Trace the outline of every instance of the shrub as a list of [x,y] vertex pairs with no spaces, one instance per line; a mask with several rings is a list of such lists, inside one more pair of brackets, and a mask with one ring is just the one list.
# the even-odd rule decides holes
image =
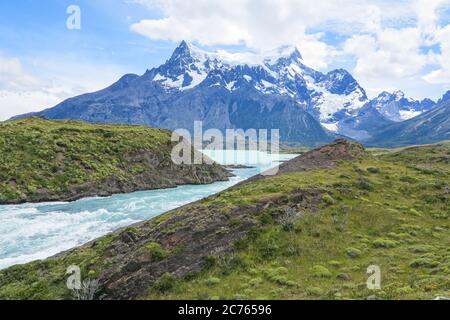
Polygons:
[[286,274],[288,271],[288,269],[284,267],[279,267],[277,268],[273,268],[267,269],[263,271],[265,275],[266,275],[269,280],[273,280],[271,279],[277,276]]
[[319,296],[323,294],[323,290],[321,288],[317,287],[310,287],[306,288],[306,291],[308,295],[317,296]]
[[161,247],[162,246],[158,243],[152,242],[145,245],[144,248],[151,256],[151,259],[154,261],[160,261],[164,259],[168,255],[168,251]]
[[410,251],[414,253],[424,253],[431,252],[433,249],[433,247],[428,245],[416,245],[418,246],[413,246],[409,248]]
[[413,215],[414,216],[420,217],[421,215],[416,209],[412,208],[409,209],[409,214]]
[[314,276],[320,278],[328,278],[332,277],[332,273],[325,267],[320,265],[315,265],[311,270]]
[[169,273],[166,273],[160,277],[155,283],[153,286],[153,289],[158,292],[163,293],[167,292],[175,288],[177,284],[177,280],[173,275]]
[[416,183],[418,180],[416,178],[409,176],[401,176],[399,180],[406,183]]
[[242,257],[238,255],[234,254],[228,254],[230,255],[225,255],[220,257],[219,259],[220,265],[222,269],[225,274],[229,273],[231,270],[239,268],[243,268],[247,267],[247,263],[245,259]]
[[365,179],[359,179],[355,184],[356,187],[363,190],[369,191],[373,191],[374,189],[374,187],[371,182]]
[[323,201],[328,205],[332,205],[336,202],[335,201],[329,194],[325,194],[322,198]]
[[336,278],[336,279],[346,281],[350,281],[352,278],[349,274],[345,273],[341,273],[337,275]]
[[342,265],[343,264],[339,261],[333,260],[329,261],[328,260],[328,264],[333,267],[338,267]]
[[280,285],[287,286],[295,286],[295,283],[292,281],[290,281],[284,276],[279,275],[272,278],[272,281]]
[[378,168],[373,167],[369,167],[368,169],[367,167],[367,170],[369,173],[376,174],[381,172],[382,171]]
[[358,249],[351,247],[350,247],[346,249],[346,253],[348,257],[352,258],[356,258],[361,256],[361,251]]
[[205,258],[203,266],[203,270],[209,270],[214,267],[217,263],[217,258],[213,256],[209,256]]
[[409,294],[414,293],[414,289],[413,289],[410,287],[401,287],[403,288],[399,288],[395,290],[395,293],[401,295],[405,295]]
[[287,208],[282,211],[282,212],[278,219],[278,220],[282,227],[284,231],[292,231],[294,228],[294,220],[297,214],[296,210],[292,208]]
[[211,277],[209,278],[205,281],[205,283],[206,285],[211,287],[214,286],[218,285],[221,281],[219,278]]
[[278,253],[280,249],[277,243],[272,239],[268,239],[264,241],[263,241],[262,245],[258,247],[258,250],[262,258],[269,258],[274,256]]
[[373,246],[376,248],[393,248],[399,245],[397,241],[385,239],[380,238],[373,241]]
[[250,279],[249,284],[249,285],[254,286],[258,286],[260,283],[261,285],[262,279],[258,277],[256,278],[254,278]]
[[410,264],[410,267],[415,268],[433,268],[439,266],[440,263],[438,261],[434,261],[429,258],[421,258],[413,260]]

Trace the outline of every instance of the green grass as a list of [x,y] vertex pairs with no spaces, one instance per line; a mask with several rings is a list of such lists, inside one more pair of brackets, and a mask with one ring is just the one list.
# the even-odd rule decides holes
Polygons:
[[[245,238],[234,243],[232,252],[221,256],[208,256],[201,271],[181,279],[168,273],[148,285],[148,290],[141,299],[365,299],[370,296],[386,299],[429,299],[450,295],[450,206],[448,185],[450,170],[448,163],[449,143],[434,146],[388,151],[377,150],[372,157],[351,161],[342,161],[332,168],[285,174],[243,184],[197,203],[158,217],[147,223],[159,227],[161,233],[175,234],[178,227],[182,228],[183,219],[172,225],[163,227],[165,221],[189,210],[200,213],[205,209],[231,217],[233,212],[250,207],[261,208],[254,218],[256,222]],[[71,264],[81,265],[83,272],[94,276],[101,273],[110,263],[109,249],[114,248],[115,235],[102,238],[96,246],[80,248],[62,257],[10,268],[0,272],[0,298],[44,299],[49,298],[61,299],[70,297],[68,290],[64,288],[65,268]],[[366,288],[367,268],[372,265],[379,265],[382,275],[381,290],[370,290]],[[303,206],[295,196],[295,190],[319,190],[323,195],[315,205]],[[166,259],[177,250],[165,250],[158,243],[148,242],[138,250],[146,250],[155,260]],[[132,227],[121,233],[145,237],[140,227]],[[278,219],[284,212],[296,212],[295,216],[288,222]],[[305,203],[314,203],[313,199],[306,197]],[[240,224],[239,220],[229,224]]]
[[128,161],[127,156],[143,150],[156,150],[170,147],[170,135],[168,131],[137,126],[105,125],[96,125],[73,121],[50,121],[39,118],[30,118],[23,120],[0,123],[0,202],[17,202],[39,198],[38,194],[43,191],[52,194],[67,193],[72,186],[90,182],[103,181],[111,176],[123,181],[132,175],[141,173],[149,168],[143,163],[132,163]]
[[100,238],[93,247],[80,249],[59,258],[50,258],[44,261],[38,261],[23,265],[19,265],[0,271],[0,299],[29,300],[49,300],[72,299],[71,293],[66,286],[67,277],[66,272],[67,268],[72,265],[76,265],[80,267],[84,280],[89,279],[95,279],[98,275],[107,265],[107,260],[102,258],[106,249],[116,239],[116,235],[110,235]]
[[[146,299],[364,299],[373,295],[382,299],[431,299],[437,296],[450,296],[450,205],[449,196],[444,184],[449,181],[448,155],[450,144],[444,143],[445,149],[441,145],[413,149],[414,154],[409,150],[386,152],[376,158],[353,162],[343,162],[336,168],[281,175],[241,186],[204,201],[204,205],[225,205],[232,207],[258,203],[259,201],[285,195],[297,188],[318,188],[326,191],[319,212],[302,212],[295,221],[293,229],[287,230],[273,219],[266,219],[245,241],[241,241],[229,258],[237,262],[231,265],[218,258],[213,265],[192,277],[179,282],[169,290],[163,293],[150,290]],[[382,290],[369,290],[366,286],[366,268],[374,264],[380,266],[382,274]],[[438,168],[440,173],[422,172],[415,167],[423,165]],[[269,209],[261,216],[275,214]],[[289,207],[290,202],[288,197],[283,206]],[[215,279],[212,287],[207,279]],[[404,179],[405,175],[414,179]]]

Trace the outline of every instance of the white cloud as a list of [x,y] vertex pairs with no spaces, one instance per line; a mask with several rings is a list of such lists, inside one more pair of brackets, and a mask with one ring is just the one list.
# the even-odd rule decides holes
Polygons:
[[434,34],[438,31],[438,27],[437,23],[439,19],[438,9],[445,4],[449,4],[449,0],[417,0],[413,6],[415,11],[417,15],[417,26],[419,30],[421,30],[423,38],[425,43],[430,44],[434,43]]
[[165,40],[178,41],[183,40],[196,41],[204,45],[233,45],[244,44],[251,49],[270,49],[287,44],[296,45],[300,47],[306,61],[313,66],[322,69],[326,68],[331,60],[336,56],[336,49],[321,40],[321,32],[311,35],[307,32],[308,28],[320,28],[331,29],[335,32],[346,34],[358,29],[362,32],[372,32],[378,29],[383,20],[392,20],[406,14],[404,6],[390,5],[385,1],[378,1],[376,6],[370,1],[345,0],[339,1],[318,1],[313,4],[308,0],[231,0],[225,1],[193,0],[189,1],[181,0],[141,0],[137,2],[160,10],[164,16],[159,19],[146,19],[132,25],[131,30],[155,40]]
[[[374,91],[376,87],[390,89],[393,83],[397,89],[404,89],[414,83],[423,85],[424,80],[435,83],[448,83],[450,76],[450,67],[446,67],[450,49],[446,49],[447,36],[442,32],[439,23],[441,11],[450,4],[450,0],[400,0],[396,1],[380,0],[323,0],[312,3],[308,0],[235,0],[221,1],[199,0],[136,0],[134,1],[158,10],[161,14],[161,18],[143,20],[130,26],[132,30],[151,39],[176,41],[185,40],[196,41],[204,45],[232,45],[243,44],[249,48],[263,50],[286,44],[297,45],[301,50],[306,63],[317,69],[326,70],[331,63],[345,59],[348,65],[355,64],[354,74],[361,82],[369,85],[368,91]],[[337,43],[326,44],[323,35],[328,32],[338,33],[348,39],[341,44]],[[440,55],[422,51],[423,46],[432,46],[437,44],[441,46],[442,51]],[[424,77],[424,69],[436,63],[440,68]]]
[[411,28],[395,29],[390,28],[384,29],[373,35],[354,36],[346,41],[344,51],[355,56],[357,60],[354,72],[358,77],[369,78],[395,78],[399,79],[417,74],[426,65],[429,60],[428,56],[420,52],[421,39],[420,32],[417,28]]
[[300,49],[303,58],[309,66],[318,70],[326,70],[328,66],[334,59],[339,53],[337,49],[327,44],[321,40],[321,35],[316,35],[318,36],[312,37],[313,36],[303,38],[297,45]]
[[436,61],[440,68],[424,76],[425,80],[431,83],[438,84],[450,84],[450,30],[450,24],[444,28],[440,29],[436,34],[435,38],[440,44],[440,54],[435,56]]
[[[411,6],[415,13],[415,23],[409,27],[391,28],[385,28],[381,27],[373,32],[363,35],[354,35],[345,42],[344,49],[345,53],[353,55],[356,61],[354,72],[361,82],[366,85],[369,92],[373,92],[375,88],[383,87],[387,88],[396,81],[396,88],[406,90],[413,82],[416,86],[412,94],[416,94],[423,91],[421,87],[425,85],[424,81],[433,84],[444,84],[450,82],[450,68],[447,57],[450,53],[450,40],[445,31],[446,27],[439,26],[439,10],[450,3],[448,0],[416,0]],[[437,54],[431,51],[422,50],[426,47],[435,46],[440,46],[442,54]],[[424,76],[423,73],[425,68],[437,64],[440,68]]]
[[[0,120],[6,120],[13,116],[24,113],[39,111],[45,108],[51,107],[70,97],[80,94],[101,89],[110,84],[126,72],[115,67],[98,65],[77,61],[64,60],[53,57],[34,59],[28,63],[32,67],[26,68],[18,58],[0,54]],[[39,77],[34,75],[29,69],[35,69],[40,70]]]
[[0,52],[0,90],[14,90],[28,88],[26,89],[35,88],[39,85],[39,81],[31,75],[25,72],[19,59],[13,57],[9,57],[5,55]]
[[0,90],[0,120],[6,120],[16,115],[37,111],[44,109],[45,107],[49,107],[55,105],[62,101],[59,97],[52,95],[42,91],[32,91],[22,92],[6,91]]

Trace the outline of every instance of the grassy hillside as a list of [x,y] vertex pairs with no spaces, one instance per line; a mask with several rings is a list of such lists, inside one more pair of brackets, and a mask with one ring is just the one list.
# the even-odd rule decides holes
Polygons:
[[[298,208],[298,204],[288,196],[282,205],[271,205],[259,215],[260,224],[246,240],[235,244],[236,250],[225,258],[214,258],[204,270],[191,278],[183,280],[175,280],[168,290],[163,290],[157,285],[150,289],[145,297],[149,299],[239,299],[362,299],[372,296],[382,299],[432,299],[438,296],[450,296],[450,187],[450,142],[385,152],[382,156],[351,162],[340,163],[337,168],[289,174],[262,180],[222,194],[208,203],[226,203],[230,205],[254,204],[260,200],[295,194],[296,189],[321,189],[324,193],[318,208]],[[368,290],[366,286],[366,268],[372,265],[380,266],[382,274],[381,290]],[[292,208],[296,214],[289,218]]]
[[[288,164],[289,172],[248,182],[204,200],[173,211],[157,218],[102,238],[88,245],[58,257],[0,271],[0,298],[40,299],[45,298],[70,298],[71,294],[65,287],[65,269],[72,264],[79,264],[85,277],[100,280],[101,285],[97,297],[108,298],[181,299],[365,299],[371,296],[383,299],[428,299],[450,295],[450,236],[449,166],[450,142],[441,144],[368,154],[341,143],[310,152],[292,162],[309,169],[293,172]],[[382,275],[381,290],[368,290],[366,270],[371,265],[379,265]],[[318,157],[329,159],[332,154],[343,154],[340,158],[349,160],[316,161]],[[357,150],[359,155],[349,159],[349,154]]]
[[103,195],[162,187],[170,187],[184,183],[209,182],[226,178],[226,172],[218,166],[173,166],[170,157],[172,145],[170,131],[137,126],[96,125],[72,121],[51,121],[36,117],[17,121],[0,123],[0,203],[18,203],[27,201],[72,200],[85,196]]

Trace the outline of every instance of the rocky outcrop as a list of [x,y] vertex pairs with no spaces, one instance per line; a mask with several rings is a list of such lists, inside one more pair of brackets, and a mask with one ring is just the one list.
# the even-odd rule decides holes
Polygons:
[[[256,205],[240,206],[233,209],[228,214],[224,216],[222,206],[209,205],[205,206],[200,203],[186,206],[167,215],[163,220],[150,221],[133,227],[117,234],[117,239],[105,252],[109,267],[101,274],[100,281],[102,285],[97,295],[99,299],[135,299],[145,294],[149,287],[165,273],[169,273],[177,278],[181,278],[201,270],[207,264],[208,258],[221,256],[233,250],[233,245],[247,235],[253,226],[257,225],[259,216],[265,207],[280,208],[289,200],[291,206],[294,202],[297,209],[315,210],[322,196],[322,192],[318,190],[296,190],[289,195],[262,201]],[[168,253],[165,259],[156,258],[148,248],[150,243],[158,243],[164,251]],[[96,246],[94,241],[90,246]]]
[[[343,139],[337,139],[332,143],[312,150],[304,153],[297,157],[281,164],[276,172],[277,175],[293,172],[297,172],[309,170],[317,168],[329,168],[335,166],[336,162],[342,160],[350,160],[359,159],[370,156],[361,144]],[[264,174],[257,175],[242,183],[247,183],[251,181],[259,180],[272,175],[263,173]]]

